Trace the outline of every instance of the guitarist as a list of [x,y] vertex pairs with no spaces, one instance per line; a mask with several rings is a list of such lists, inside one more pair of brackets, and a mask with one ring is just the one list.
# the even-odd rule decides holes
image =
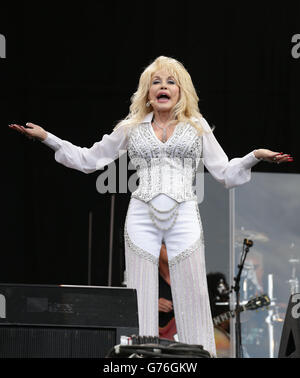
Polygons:
[[[220,272],[215,272],[207,274],[207,279],[209,296],[210,306],[213,318],[225,312],[229,311],[229,304],[219,305],[216,303],[229,303],[229,286],[227,282],[224,274]],[[229,320],[224,322],[218,325],[228,333],[230,333],[229,327],[230,323]]]

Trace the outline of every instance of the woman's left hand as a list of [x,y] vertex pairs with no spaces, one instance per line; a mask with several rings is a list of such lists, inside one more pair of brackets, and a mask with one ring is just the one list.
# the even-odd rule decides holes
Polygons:
[[254,153],[255,157],[271,163],[275,163],[279,164],[285,162],[293,162],[293,157],[289,154],[284,154],[282,151],[281,153],[270,151],[272,150],[264,149],[257,149],[259,150],[255,150]]

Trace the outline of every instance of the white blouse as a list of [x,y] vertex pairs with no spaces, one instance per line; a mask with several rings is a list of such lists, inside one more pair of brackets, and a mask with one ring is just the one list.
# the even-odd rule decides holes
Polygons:
[[251,179],[251,168],[260,161],[255,156],[253,151],[241,158],[235,158],[230,161],[215,137],[206,120],[202,117],[201,122],[204,132],[200,137],[197,131],[191,124],[177,123],[173,133],[165,143],[161,142],[156,136],[151,124],[153,113],[149,113],[139,125],[131,128],[129,132],[125,131],[124,127],[120,127],[108,135],[106,134],[90,148],[76,146],[69,142],[61,139],[47,131],[47,138],[42,142],[55,150],[55,160],[67,167],[75,169],[85,173],[90,173],[102,168],[118,158],[121,154],[127,151],[132,163],[136,167],[138,176],[140,180],[138,188],[131,195],[147,202],[159,194],[164,193],[179,202],[196,198],[193,188],[193,181],[201,157],[205,166],[215,179],[223,184],[227,189],[244,184]]

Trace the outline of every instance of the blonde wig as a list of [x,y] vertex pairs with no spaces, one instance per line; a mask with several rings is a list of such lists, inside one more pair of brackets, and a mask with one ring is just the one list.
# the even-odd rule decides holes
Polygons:
[[152,106],[148,107],[145,105],[148,101],[148,95],[152,80],[155,73],[160,70],[165,70],[173,76],[180,89],[180,96],[179,100],[173,109],[174,118],[181,122],[188,123],[195,127],[201,135],[203,131],[200,121],[202,117],[198,107],[198,103],[199,99],[189,74],[182,63],[173,58],[162,56],[160,56],[153,61],[143,72],[140,77],[137,90],[131,98],[130,112],[127,117],[116,125],[115,129],[121,126],[126,126],[130,127],[141,123],[147,114],[153,111]]

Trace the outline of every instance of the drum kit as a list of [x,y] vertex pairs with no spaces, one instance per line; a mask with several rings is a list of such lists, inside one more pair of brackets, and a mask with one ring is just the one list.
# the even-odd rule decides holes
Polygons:
[[[274,296],[273,289],[273,274],[268,274],[268,288],[266,296],[269,300],[266,311],[259,314],[247,312],[241,319],[242,327],[242,347],[244,351],[244,357],[267,357],[274,358],[276,350],[280,341],[280,334],[284,320],[286,308],[287,304],[279,303]],[[254,257],[245,262],[244,268],[241,278],[241,300],[240,305],[245,306],[249,300],[252,300],[263,291],[263,286],[261,280],[262,270],[260,273],[260,261]],[[233,333],[221,325],[215,326],[215,337],[218,357],[232,357],[232,348],[230,348],[230,343]],[[235,231],[235,247],[238,248],[244,244],[239,240],[252,239],[249,241],[264,243],[269,241],[268,236],[263,233],[242,229]],[[297,269],[300,259],[292,256],[288,261],[291,267],[291,277],[285,282],[289,284],[290,294],[299,293],[299,281],[297,277]],[[230,294],[232,290],[229,292],[223,282],[218,282],[218,289],[219,294],[215,301],[215,306],[227,306],[229,310],[231,301],[230,303]],[[296,246],[292,243],[290,249]]]

